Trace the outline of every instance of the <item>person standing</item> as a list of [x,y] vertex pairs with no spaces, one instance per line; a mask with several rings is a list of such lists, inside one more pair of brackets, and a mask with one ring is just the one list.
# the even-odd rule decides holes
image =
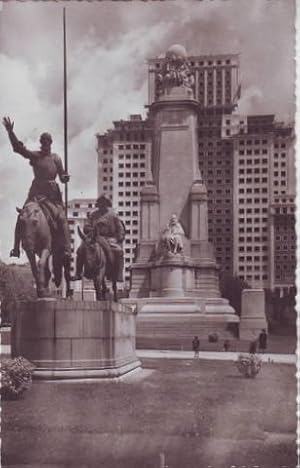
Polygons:
[[228,351],[230,347],[230,343],[228,339],[227,338],[224,342],[223,349],[226,353]]
[[199,358],[200,344],[200,342],[198,336],[195,336],[193,340],[192,345],[194,353],[194,358]]
[[259,335],[258,341],[259,343],[259,349],[263,354],[266,350],[267,346],[267,334],[265,329],[262,329]]

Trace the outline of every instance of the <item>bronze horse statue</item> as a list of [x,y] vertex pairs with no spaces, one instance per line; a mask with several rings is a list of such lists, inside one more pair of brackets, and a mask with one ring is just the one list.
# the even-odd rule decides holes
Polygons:
[[113,300],[117,303],[117,274],[114,269],[109,267],[103,247],[97,241],[94,236],[89,236],[83,233],[79,227],[77,227],[78,233],[83,242],[82,246],[83,250],[84,265],[83,269],[85,278],[93,280],[97,301],[105,300],[106,298],[107,289],[105,279],[108,278],[112,280]]
[[[57,288],[60,286],[62,278],[62,272],[63,268],[66,282],[66,296],[71,298],[72,292],[70,285],[70,258],[65,257],[58,237],[52,235],[49,223],[38,201],[28,201],[22,209],[16,208],[20,216],[21,228],[21,238],[22,246],[27,255],[36,284],[37,292],[37,297],[49,297],[49,281],[51,277],[49,262],[52,254],[52,263],[54,278],[54,282]],[[39,257],[38,263],[35,255]]]

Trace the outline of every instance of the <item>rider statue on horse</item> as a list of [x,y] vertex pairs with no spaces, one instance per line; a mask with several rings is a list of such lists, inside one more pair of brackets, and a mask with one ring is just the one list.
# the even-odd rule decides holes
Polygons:
[[[88,218],[84,228],[84,234],[89,238],[99,244],[103,250],[105,254],[107,262],[107,271],[106,276],[110,279],[114,278],[121,283],[123,279],[124,257],[122,245],[125,235],[125,228],[123,223],[118,216],[113,210],[111,201],[104,193],[97,199],[96,204],[97,210],[93,211]],[[82,279],[82,274],[84,263],[84,243],[82,243],[77,250],[76,269],[76,273],[72,280],[74,281]]]
[[[70,177],[64,170],[61,158],[56,154],[51,152],[52,136],[48,133],[41,133],[40,140],[41,145],[40,150],[34,151],[27,149],[23,143],[18,140],[13,130],[14,122],[8,117],[4,117],[3,124],[7,131],[14,152],[19,154],[28,160],[33,168],[34,176],[24,207],[29,201],[35,201],[40,202],[43,211],[51,227],[55,226],[56,230],[52,230],[52,236],[59,236],[59,241],[63,248],[63,256],[71,258],[70,235],[67,220],[64,212],[62,196],[58,184],[54,181],[58,175],[60,180],[64,184],[68,182]],[[16,225],[14,246],[9,255],[15,257],[20,257],[20,244],[22,233],[22,225],[19,214]]]

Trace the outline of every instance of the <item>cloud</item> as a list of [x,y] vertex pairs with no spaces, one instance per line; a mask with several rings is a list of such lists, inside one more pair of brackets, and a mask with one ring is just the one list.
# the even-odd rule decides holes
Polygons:
[[260,106],[263,99],[263,94],[261,90],[256,86],[250,86],[243,90],[241,98],[239,102],[238,111],[242,114],[250,114],[253,109],[257,109]]

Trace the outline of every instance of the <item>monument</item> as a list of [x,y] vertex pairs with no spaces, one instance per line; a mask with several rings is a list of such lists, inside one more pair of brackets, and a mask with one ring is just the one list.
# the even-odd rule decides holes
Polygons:
[[35,364],[34,378],[48,380],[63,380],[85,378],[117,378],[142,366],[135,353],[135,316],[131,309],[121,304],[108,301],[80,301],[58,300],[49,298],[20,302],[13,318],[11,340],[13,357],[23,356]]
[[239,338],[249,340],[257,339],[262,329],[268,329],[268,325],[265,312],[265,293],[263,289],[244,289],[242,292],[242,311],[240,319],[239,334]]
[[[18,217],[15,235],[15,241],[11,256],[19,256],[21,241],[29,261],[36,284],[37,296],[36,301],[20,301],[12,319],[11,347],[13,357],[22,356],[35,363],[34,377],[44,379],[115,378],[123,375],[141,366],[135,352],[135,315],[131,307],[111,301],[101,300],[96,302],[61,300],[52,298],[48,287],[52,272],[56,286],[60,284],[64,267],[68,291],[70,291],[70,259],[71,251],[67,219],[64,214],[63,201],[59,187],[55,180],[58,175],[61,183],[68,183],[69,175],[64,171],[61,159],[51,151],[52,137],[47,133],[42,134],[40,139],[41,147],[38,151],[28,150],[22,142],[18,140],[13,130],[14,123],[6,116],[3,121],[14,151],[29,160],[34,172],[34,178],[26,201]],[[109,201],[100,197],[94,222],[90,227],[90,237],[83,238],[90,248],[81,260],[81,267],[94,281],[98,299],[103,299],[100,288],[107,273],[114,279],[115,259],[121,264],[123,249],[115,243],[123,240],[121,233],[114,244],[107,241],[116,235],[111,229],[111,225],[116,226],[116,217],[107,208]],[[108,266],[110,256],[112,257],[110,270]],[[103,225],[99,231],[99,223]],[[77,276],[82,273],[78,269]],[[39,261],[35,262],[38,255]]]
[[197,124],[199,104],[194,98],[194,79],[188,65],[186,52],[183,46],[173,45],[167,52],[159,79],[160,93],[158,100],[150,106],[149,115],[154,127],[152,162],[152,179],[147,182],[141,194],[141,231],[136,260],[131,269],[131,284],[129,298],[125,302],[136,306],[138,315],[137,326],[137,336],[148,339],[147,343],[151,348],[151,341],[157,337],[166,338],[205,336],[210,332],[217,331],[225,337],[231,324],[237,324],[240,320],[226,299],[221,298],[219,286],[219,269],[215,259],[213,246],[208,240],[207,192],[200,172],[198,162],[198,141]]

